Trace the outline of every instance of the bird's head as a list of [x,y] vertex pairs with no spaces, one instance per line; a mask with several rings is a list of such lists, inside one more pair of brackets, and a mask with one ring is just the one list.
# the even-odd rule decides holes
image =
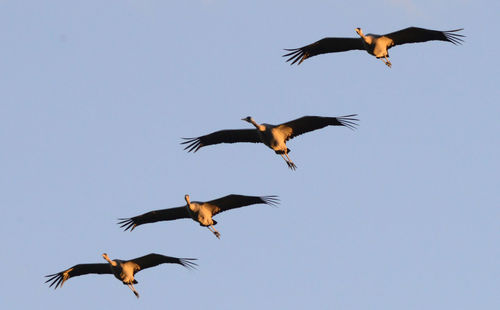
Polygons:
[[185,196],[185,200],[188,205],[190,204],[190,197],[187,193]]
[[251,124],[257,128],[257,130],[261,131],[265,131],[267,126],[259,124],[250,116],[246,116],[248,117],[242,119],[242,120],[247,122]]
[[249,123],[252,123],[254,121],[252,117],[250,116],[248,116],[245,118],[240,119]]
[[359,36],[360,35],[362,38],[363,34],[362,29],[358,27],[358,28],[355,29],[355,30]]

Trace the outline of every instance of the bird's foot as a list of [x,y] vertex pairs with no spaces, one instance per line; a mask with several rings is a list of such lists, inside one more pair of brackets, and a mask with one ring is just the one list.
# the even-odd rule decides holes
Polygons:
[[133,292],[136,297],[139,298],[139,294],[135,289],[133,285],[134,284],[128,283],[127,285]]
[[215,231],[213,232],[215,236],[219,239],[220,239],[220,233],[217,231]]
[[392,68],[392,65],[390,61],[387,61],[386,64],[389,68]]
[[288,162],[287,160],[287,164],[290,169],[295,170],[296,170],[297,166],[292,162]]

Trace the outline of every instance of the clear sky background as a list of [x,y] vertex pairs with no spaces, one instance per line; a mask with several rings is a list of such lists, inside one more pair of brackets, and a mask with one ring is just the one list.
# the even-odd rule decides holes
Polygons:
[[[164,1],[142,0],[114,1],[0,1],[0,203],[2,212],[0,305],[5,309],[114,309],[130,307],[153,309],[500,309],[500,198],[500,130],[498,33],[500,5],[498,1],[424,1],[402,0],[370,1]],[[332,126],[289,141],[297,171],[291,172],[280,157],[262,145],[248,144],[211,146],[189,155],[179,146],[180,137],[200,136],[220,129],[252,128],[240,119],[251,114],[257,122],[280,123],[306,115],[335,116],[359,113],[360,125],[356,131]],[[410,26],[447,30],[465,27],[466,42],[461,46],[439,41],[391,48],[392,69],[363,51],[318,56],[292,67],[283,61],[283,49],[303,46],[327,36],[356,36],[354,29],[361,26],[366,33],[387,33]],[[195,222],[184,220],[146,225],[126,234],[116,224],[116,219],[183,204],[186,192],[195,200],[209,200],[233,193],[252,195],[280,195],[280,207],[257,205],[217,215],[221,241]],[[113,258],[131,259],[152,252],[175,256],[199,258],[199,269],[190,271],[176,265],[163,265],[137,273],[139,298],[110,275],[91,275],[68,279],[62,289],[49,289],[43,277],[81,263],[103,262],[103,251]]]

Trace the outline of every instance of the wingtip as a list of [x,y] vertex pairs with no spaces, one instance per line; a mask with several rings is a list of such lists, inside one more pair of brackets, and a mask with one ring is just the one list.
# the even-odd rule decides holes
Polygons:
[[264,201],[265,204],[275,207],[276,207],[280,204],[280,200],[278,196],[276,195],[267,195],[269,196],[264,196],[260,198]]
[[181,260],[180,258],[181,265],[182,265],[188,269],[191,269],[196,270],[198,265],[198,264],[193,261],[199,260],[196,258],[182,258]]
[[187,141],[185,141],[181,142],[182,145],[186,144],[186,145],[183,150],[187,150],[188,154],[190,152],[196,153],[203,145],[200,140],[199,138],[181,138]]
[[353,130],[357,129],[358,123],[360,120],[357,118],[358,114],[350,114],[352,115],[348,115],[337,117],[337,118],[341,125]]
[[298,66],[299,65],[306,59],[308,58],[308,55],[307,54],[303,52],[301,48],[298,48],[294,49],[286,49],[284,50],[291,52],[281,56],[284,57],[289,57],[286,61],[286,62],[290,62],[290,65],[294,65],[296,62]]
[[49,283],[50,282],[49,288],[53,288],[51,287],[54,286],[54,290],[59,287],[62,287],[63,282],[64,284],[63,277],[58,273],[54,274],[44,276],[50,278],[46,280],[45,283]]
[[445,31],[443,33],[447,41],[448,41],[454,44],[455,45],[462,45],[464,41],[465,42],[463,38],[467,36],[464,36],[466,35],[454,33],[456,32],[464,30],[464,28],[460,28],[460,29]]
[[124,229],[124,231],[128,231],[130,228],[130,232],[132,232],[135,228],[137,225],[132,218],[118,218],[119,222],[116,224],[121,226],[119,227]]

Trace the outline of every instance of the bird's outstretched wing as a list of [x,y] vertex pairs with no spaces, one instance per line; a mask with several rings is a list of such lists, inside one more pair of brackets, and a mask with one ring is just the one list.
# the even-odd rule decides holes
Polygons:
[[112,274],[111,268],[108,263],[97,263],[93,264],[79,264],[61,272],[45,276],[48,278],[44,283],[50,282],[50,287],[54,286],[54,290],[58,287],[62,287],[65,281],[72,277],[88,274]]
[[363,43],[360,38],[324,38],[309,45],[304,46],[300,48],[292,49],[284,49],[290,52],[282,56],[285,57],[290,57],[286,60],[287,62],[292,61],[291,65],[295,64],[297,61],[299,66],[305,59],[321,54],[338,52],[342,52],[352,50],[365,50]]
[[235,130],[223,130],[219,131],[206,135],[194,138],[182,138],[186,141],[180,143],[183,144],[187,144],[184,150],[188,150],[188,152],[194,151],[194,152],[198,151],[201,147],[215,144],[224,143],[235,143],[242,142],[257,143],[261,142],[260,138],[256,129],[237,129]]
[[152,223],[160,221],[167,221],[185,218],[191,218],[185,206],[180,207],[158,210],[152,211],[144,214],[129,218],[120,218],[118,224],[122,228],[126,231],[128,230],[133,231],[136,226],[144,224]]
[[217,214],[221,212],[254,204],[266,204],[274,206],[278,204],[279,200],[277,196],[273,195],[269,196],[249,196],[232,194],[224,197],[209,201],[205,202],[206,205],[210,207],[213,215]]
[[192,261],[196,258],[180,258],[161,255],[159,254],[152,253],[147,255],[130,260],[128,262],[134,262],[137,266],[135,272],[144,269],[156,266],[160,264],[167,263],[172,263],[179,264],[189,269],[193,269],[198,265]]
[[278,125],[277,128],[286,134],[286,141],[302,134],[329,126],[344,126],[354,130],[357,125],[359,125],[355,122],[360,121],[356,118],[357,114],[336,117],[305,116],[289,122]]
[[405,29],[404,29],[384,35],[386,37],[388,37],[394,41],[394,45],[400,45],[410,43],[415,43],[424,42],[432,40],[437,40],[450,42],[456,45],[462,43],[464,35],[454,33],[464,29],[458,29],[447,31],[438,31],[415,27],[410,27]]

